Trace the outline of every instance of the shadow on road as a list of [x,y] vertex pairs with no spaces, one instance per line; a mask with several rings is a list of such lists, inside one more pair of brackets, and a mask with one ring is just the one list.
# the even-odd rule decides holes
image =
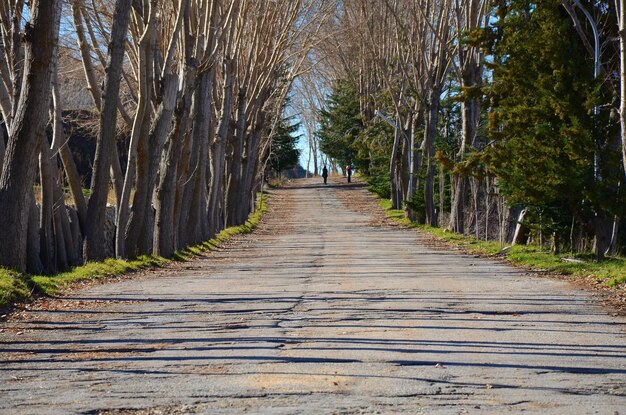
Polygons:
[[[31,404],[31,392],[49,389],[40,401],[46,404],[63,389],[71,402],[76,385],[105,400],[113,390],[121,400],[132,396],[146,397],[141,405],[151,405],[153,395],[171,400],[187,396],[226,401],[247,396],[276,398],[286,396],[308,399],[316,394],[325,402],[333,396],[386,397],[408,397],[410,411],[418,400],[434,394],[435,405],[454,406],[458,397],[495,402],[500,395],[516,395],[516,402],[559,403],[564,410],[550,413],[577,413],[573,407],[586,404],[587,394],[612,404],[626,397],[626,345],[624,339],[625,321],[611,317],[584,292],[566,289],[493,261],[422,246],[413,232],[369,226],[363,216],[342,208],[337,195],[352,197],[348,190],[365,188],[365,183],[323,183],[318,179],[292,182],[282,195],[296,215],[272,217],[272,226],[279,228],[251,237],[230,249],[154,278],[140,279],[108,289],[77,291],[24,311],[19,319],[2,323],[0,339],[0,392]],[[505,403],[491,413],[504,413],[521,408]],[[542,406],[525,406],[533,414]],[[317,198],[329,203],[310,203]]]
[[[263,304],[296,303],[306,304],[322,315],[339,312],[344,318],[302,317],[295,319],[283,318],[279,324],[322,331],[335,330],[426,330],[487,331],[578,332],[576,322],[569,322],[567,328],[557,326],[563,322],[551,308],[559,309],[565,305],[578,309],[584,301],[573,296],[555,296],[548,298],[529,295],[504,298],[477,292],[462,296],[434,297],[424,294],[386,296],[378,294],[320,292],[314,296],[299,296],[264,294],[212,295],[184,298],[170,298],[166,295],[142,299],[128,294],[110,298],[78,296],[63,298],[65,302],[80,304],[109,300],[133,303],[144,302],[157,303],[159,312],[125,310],[119,317],[93,321],[77,327],[72,314],[93,315],[111,313],[106,310],[72,308],[38,311],[38,319],[22,322],[22,326],[30,331],[54,331],[68,334],[60,339],[32,340],[24,339],[0,340],[0,372],[13,371],[23,365],[42,371],[70,370],[66,365],[93,362],[118,364],[122,363],[161,362],[166,366],[176,362],[236,362],[242,364],[265,362],[292,364],[340,364],[363,363],[360,358],[334,357],[328,355],[357,356],[363,353],[374,353],[381,359],[400,367],[427,366],[489,368],[500,370],[509,369],[591,375],[626,374],[626,346],[599,343],[585,346],[573,343],[545,342],[456,340],[385,338],[377,339],[344,335],[333,337],[290,337],[249,335],[250,331],[271,329],[274,325],[264,322],[203,325],[174,323],[175,316],[203,315],[208,311],[201,307],[212,306],[212,316],[254,313],[261,318],[277,312],[277,308],[266,308]],[[144,337],[129,336],[121,339],[99,338],[79,339],[70,333],[77,330],[83,333],[100,330],[103,323],[110,329],[127,327],[131,330],[141,325]],[[517,304],[515,312],[501,312],[468,307],[480,303],[499,304]],[[437,308],[413,308],[405,305],[426,300],[441,305]],[[437,353],[439,360],[421,359],[397,359],[398,355],[431,355]],[[594,322],[587,313],[579,324],[616,325],[621,323]],[[455,359],[461,356],[481,356],[491,363]],[[286,348],[307,356],[284,356],[276,353]],[[334,301],[349,302],[352,306],[328,308],[324,306]],[[438,326],[430,324],[434,316],[445,316],[446,324]],[[533,315],[556,314],[553,320],[534,320]],[[537,364],[554,360],[572,362],[568,365]],[[165,319],[162,325],[143,325],[143,321]],[[450,304],[458,305],[466,301],[468,308],[450,309]],[[180,307],[193,304],[194,311],[172,307]],[[478,317],[482,327],[469,326]],[[537,358],[525,365],[523,356]],[[604,364],[588,365],[599,358],[603,359]],[[101,372],[116,370],[103,365]],[[510,356],[509,361],[503,364],[502,356]],[[29,352],[28,358],[20,358],[25,350]],[[241,308],[220,308],[240,304]],[[381,325],[381,319],[395,323]],[[225,337],[219,333],[226,331],[231,334]],[[160,333],[167,328],[166,338]],[[540,304],[544,310],[533,309]],[[203,332],[211,336],[196,336]]]

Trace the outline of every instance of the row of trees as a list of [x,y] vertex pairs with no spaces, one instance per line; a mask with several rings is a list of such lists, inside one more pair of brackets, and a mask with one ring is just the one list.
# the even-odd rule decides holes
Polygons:
[[[107,205],[111,192],[115,201],[114,252],[119,258],[151,253],[169,257],[175,250],[203,241],[226,226],[242,224],[252,209],[266,161],[272,151],[272,134],[280,123],[286,95],[295,77],[307,70],[309,50],[321,39],[319,30],[334,8],[322,0],[169,0],[56,0],[0,0],[0,110],[2,121],[0,144],[0,265],[23,271],[51,273],[86,261],[101,260],[111,254],[105,233]],[[89,93],[96,122],[97,145],[89,192],[84,192],[63,128],[63,115],[71,104],[61,85],[60,56],[81,65],[83,76],[72,78],[71,82],[82,84]],[[126,163],[120,163],[116,138],[128,136]],[[65,189],[69,190],[72,200],[66,201]]]
[[[624,98],[622,9],[621,2],[599,1],[587,6],[565,0],[426,0],[418,2],[406,0],[344,0],[336,19],[325,27],[335,33],[332,41],[317,49],[336,78],[324,110],[319,113],[318,137],[322,151],[344,163],[351,161],[370,178],[373,186],[416,221],[485,239],[499,239],[504,244],[530,238],[542,244],[551,244],[554,250],[594,250],[599,257],[619,249],[620,219],[625,217],[623,131]],[[594,32],[587,16],[599,26],[599,69],[594,73]]]

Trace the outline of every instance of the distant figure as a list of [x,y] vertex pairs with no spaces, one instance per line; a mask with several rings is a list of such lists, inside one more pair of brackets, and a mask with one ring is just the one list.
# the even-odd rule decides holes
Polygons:
[[348,183],[351,183],[352,168],[350,164],[348,164],[346,168],[347,177],[348,179]]
[[322,172],[322,176],[324,180],[324,184],[327,184],[328,172],[328,171],[325,165],[324,166]]

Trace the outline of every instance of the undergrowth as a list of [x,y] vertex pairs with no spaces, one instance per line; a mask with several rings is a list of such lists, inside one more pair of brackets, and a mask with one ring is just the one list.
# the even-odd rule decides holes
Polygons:
[[[453,233],[440,228],[423,225],[413,222],[406,218],[403,211],[392,209],[390,200],[385,199],[379,199],[381,205],[389,218],[406,226],[424,231],[444,241],[448,242],[474,254],[492,256],[501,256],[513,264],[536,270],[580,277],[593,277],[611,287],[626,283],[626,257],[609,257],[598,262],[591,254],[575,254],[569,253],[557,254],[547,251],[536,245],[516,245],[500,255],[503,247],[499,242],[478,240],[470,236]],[[582,262],[575,262],[565,261],[566,258]]]
[[100,262],[90,262],[66,272],[53,275],[25,275],[0,267],[0,310],[15,303],[28,301],[39,295],[55,295],[72,285],[82,281],[92,280],[120,276],[145,269],[162,267],[173,260],[178,261],[185,261],[209,251],[216,250],[224,243],[236,235],[250,233],[257,226],[267,209],[267,194],[258,199],[257,208],[249,217],[245,224],[225,229],[210,240],[182,251],[177,251],[171,259],[148,255],[143,255],[131,260],[123,260],[110,258]]

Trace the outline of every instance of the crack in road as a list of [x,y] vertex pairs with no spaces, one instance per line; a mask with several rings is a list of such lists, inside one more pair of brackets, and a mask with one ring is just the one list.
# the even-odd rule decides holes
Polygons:
[[270,210],[257,231],[191,263],[131,279],[85,288],[25,311],[22,317],[0,324],[0,414],[62,414],[145,415],[198,413],[223,414],[256,413],[289,414],[422,413],[435,414],[525,412],[547,414],[580,413],[613,413],[626,409],[626,321],[607,312],[594,297],[563,282],[533,277],[503,264],[437,247],[414,231],[388,225],[375,202],[362,187],[322,186],[315,179],[273,192]]

